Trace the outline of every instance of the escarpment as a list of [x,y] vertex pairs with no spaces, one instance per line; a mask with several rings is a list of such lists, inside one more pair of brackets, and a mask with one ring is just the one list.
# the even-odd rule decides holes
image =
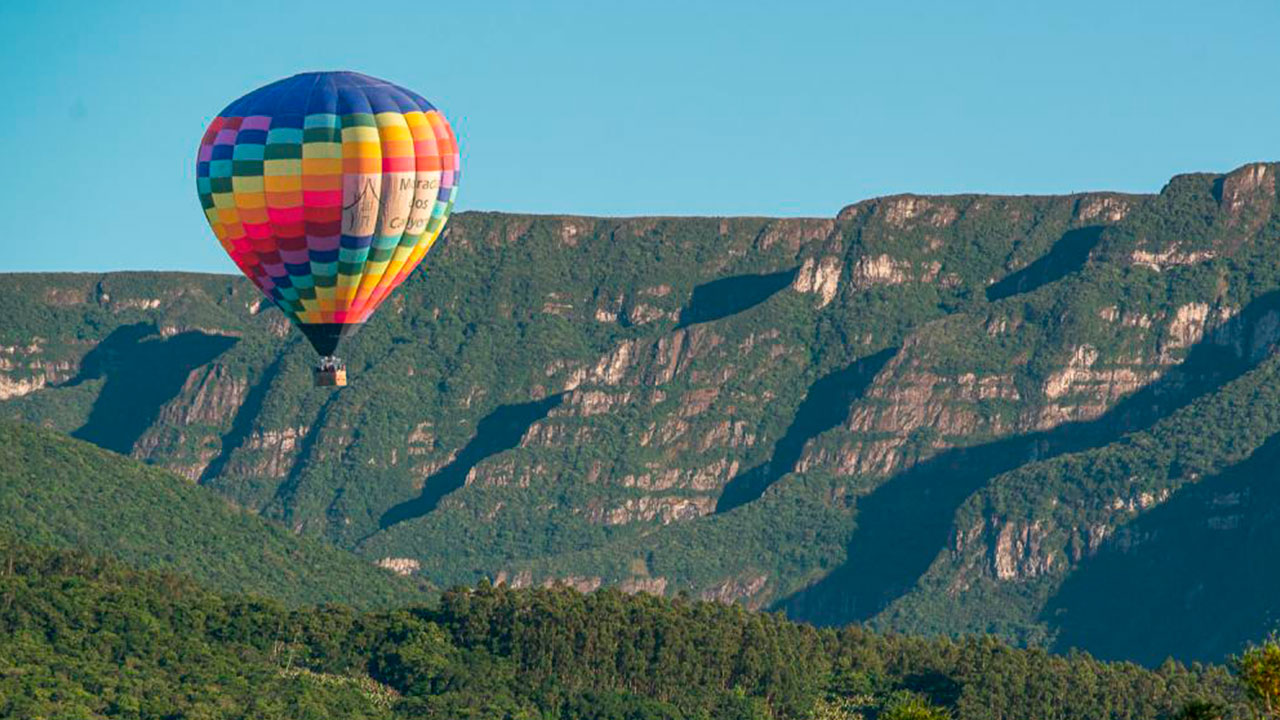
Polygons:
[[[1157,194],[1088,193],[1056,197],[898,195],[858,202],[827,218],[603,218],[460,213],[427,263],[351,342],[349,387],[332,395],[308,386],[309,353],[275,311],[239,278],[191,274],[11,275],[0,277],[14,320],[0,330],[0,414],[64,430],[179,473],[245,507],[437,585],[501,578],[527,585],[564,582],[778,607],[820,622],[867,620],[897,628],[940,632],[993,630],[1031,642],[1055,631],[1054,619],[1041,613],[1064,581],[1126,536],[1125,528],[1173,502],[1200,477],[1226,472],[1263,440],[1224,412],[1187,459],[1171,460],[1195,434],[1174,425],[1218,413],[1269,362],[1280,334],[1280,227],[1276,215],[1275,165],[1253,164],[1224,175],[1179,175]],[[161,395],[137,395],[158,364],[174,369]],[[104,423],[124,397],[147,403],[124,424]],[[1151,472],[1122,474],[1159,434],[1162,450],[1142,455]]]

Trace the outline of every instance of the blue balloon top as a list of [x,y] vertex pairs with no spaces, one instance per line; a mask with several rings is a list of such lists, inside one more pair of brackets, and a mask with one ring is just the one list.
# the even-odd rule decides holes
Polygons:
[[434,110],[434,106],[417,93],[384,80],[354,72],[337,71],[301,73],[269,84],[251,92],[228,105],[219,115],[225,117],[269,116],[273,118],[272,127],[303,127],[304,116],[314,114],[330,114],[343,115],[362,113],[429,111]]

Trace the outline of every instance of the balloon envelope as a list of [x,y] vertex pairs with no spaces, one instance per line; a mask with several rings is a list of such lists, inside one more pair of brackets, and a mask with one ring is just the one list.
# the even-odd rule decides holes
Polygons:
[[420,95],[382,80],[352,72],[317,72],[296,75],[262,87],[233,102],[214,119],[204,134],[197,160],[197,190],[211,228],[238,268],[303,331],[320,355],[329,356],[417,266],[439,236],[452,209],[459,177],[459,154],[453,131],[440,112]]

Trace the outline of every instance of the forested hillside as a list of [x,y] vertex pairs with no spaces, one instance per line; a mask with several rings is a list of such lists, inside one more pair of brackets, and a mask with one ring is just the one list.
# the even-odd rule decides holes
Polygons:
[[301,538],[253,514],[232,507],[226,500],[169,473],[47,430],[0,420],[0,531],[40,544],[76,548],[109,555],[139,567],[181,572],[212,588],[271,597],[292,605],[336,602],[365,607],[389,607],[428,597],[427,588],[316,540]]
[[[823,624],[865,621],[877,628],[933,633],[994,632],[1014,641],[1158,663],[1165,658],[1220,660],[1265,631],[1278,610],[1269,574],[1249,571],[1276,548],[1273,449],[1280,430],[1275,351],[1280,335],[1280,237],[1274,164],[1251,164],[1229,173],[1176,176],[1158,195],[1088,193],[1062,197],[896,196],[859,202],[826,219],[692,218],[596,218],[462,213],[420,271],[384,306],[346,351],[352,385],[336,393],[310,387],[310,348],[241,278],[170,273],[0,275],[0,415],[59,430],[171,471],[305,537],[323,540],[442,587],[488,580],[526,588],[555,582],[743,603]],[[1163,618],[1208,615],[1223,620],[1174,638],[1162,631]],[[1162,593],[1150,605],[1122,577]]]
[[934,641],[874,635],[858,629],[820,630],[735,606],[604,590],[585,596],[567,588],[515,590],[485,586],[448,592],[437,605],[366,614],[335,606],[293,611],[271,601],[210,593],[177,576],[137,571],[80,553],[37,549],[0,535],[0,717],[39,720],[50,718],[238,718],[257,720],[316,718],[548,718],[597,720],[793,718],[911,720],[991,720],[1170,717],[1193,702],[1214,703],[1234,718],[1246,718],[1246,695],[1224,669],[1165,664],[1158,670],[1010,648],[994,640]]

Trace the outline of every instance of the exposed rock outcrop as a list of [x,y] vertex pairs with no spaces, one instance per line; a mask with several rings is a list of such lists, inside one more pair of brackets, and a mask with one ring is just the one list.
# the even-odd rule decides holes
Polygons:
[[1199,250],[1183,251],[1176,242],[1163,249],[1155,250],[1135,249],[1130,256],[1131,264],[1149,268],[1159,273],[1172,267],[1201,263],[1216,257],[1216,253],[1211,250]]
[[618,588],[623,592],[630,594],[644,593],[657,596],[663,596],[669,581],[664,577],[633,577],[622,581],[618,584]]
[[1038,411],[1035,427],[1039,429],[1050,429],[1066,422],[1095,419],[1100,416],[1118,400],[1162,376],[1162,370],[1139,363],[1117,363],[1109,367],[1099,367],[1100,352],[1092,345],[1082,345],[1075,348],[1065,368],[1050,374],[1043,387],[1044,396],[1049,401]]
[[299,444],[308,431],[306,425],[269,430],[257,430],[250,434],[244,445],[244,450],[257,451],[245,458],[248,466],[243,469],[255,475],[266,477],[282,478],[288,475],[294,464]]
[[588,509],[587,516],[590,521],[606,525],[621,525],[639,522],[647,522],[656,520],[663,525],[689,520],[713,513],[715,508],[715,498],[711,496],[645,496],[625,501],[621,506],[606,509],[602,507]]
[[992,571],[999,580],[1022,580],[1046,574],[1053,570],[1056,561],[1054,553],[1049,550],[1045,541],[1047,533],[1042,522],[1020,523],[1008,521],[1002,523],[992,518],[993,529],[998,527],[991,557]]
[[837,293],[843,264],[842,259],[834,256],[825,256],[819,259],[811,257],[805,260],[792,283],[792,288],[798,292],[815,294],[819,296],[818,308],[826,307],[833,301]]
[[871,257],[865,256],[858,259],[854,266],[851,277],[854,287],[860,289],[866,289],[876,285],[897,285],[906,282],[910,279],[913,267],[910,261],[896,259],[886,253]]
[[421,566],[419,561],[411,558],[393,557],[384,557],[376,562],[376,565],[391,571],[398,575],[405,576],[411,575],[419,571]]
[[0,400],[20,397],[52,385],[64,382],[74,375],[79,364],[68,359],[54,359],[46,357],[45,338],[36,336],[24,345],[0,345]]
[[699,595],[699,599],[727,604],[741,602],[750,607],[760,607],[765,599],[761,595],[768,584],[769,577],[764,574],[748,574],[741,576],[727,579],[702,591]]

